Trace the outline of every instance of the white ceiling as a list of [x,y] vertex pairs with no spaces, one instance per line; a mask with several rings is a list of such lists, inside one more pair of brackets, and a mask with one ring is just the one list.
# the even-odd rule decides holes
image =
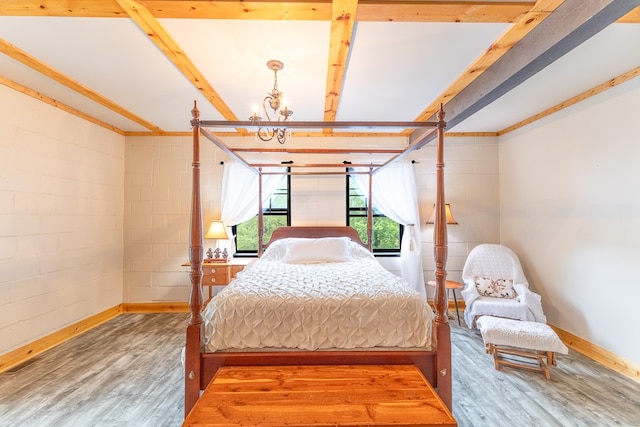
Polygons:
[[640,24],[616,24],[609,26],[499,99],[455,127],[455,132],[494,132],[499,131],[567,100],[618,76],[640,66]]
[[[0,76],[86,114],[124,133],[147,132],[168,133],[189,131],[190,111],[196,99],[203,119],[222,120],[226,118],[154,42],[133,18],[89,17],[90,13],[57,13],[64,16],[38,16],[37,4],[67,4],[63,0],[39,2],[4,0],[0,7],[0,40],[5,42],[5,54],[0,54]],[[380,22],[361,20],[353,26],[336,116],[338,121],[414,121],[450,87],[515,24],[508,22]],[[260,101],[273,85],[273,73],[265,66],[269,59],[284,61],[285,67],[279,74],[279,88],[287,94],[297,121],[323,121],[332,34],[332,22],[328,20],[194,19],[168,18],[165,13],[154,18],[218,94],[238,120],[247,120],[254,103]],[[614,23],[508,93],[449,130],[455,132],[497,132],[611,79],[640,66],[640,23]],[[94,0],[94,5],[125,3],[150,7],[160,1]],[[74,82],[102,97],[102,101],[92,100],[85,90],[72,89]],[[123,115],[122,110],[140,118],[137,122]],[[21,59],[24,52],[35,61]],[[109,100],[120,109],[106,106]],[[33,6],[17,10],[20,4]]]

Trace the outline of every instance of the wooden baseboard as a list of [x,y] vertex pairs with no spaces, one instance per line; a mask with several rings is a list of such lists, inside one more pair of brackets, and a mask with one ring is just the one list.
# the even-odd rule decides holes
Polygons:
[[[466,306],[464,301],[458,300],[457,304],[458,306],[458,308],[462,316],[462,311],[464,310]],[[449,310],[450,309],[455,310],[456,306],[455,302],[453,300],[449,300],[448,303]]]
[[607,350],[570,333],[556,326],[550,324],[549,326],[556,332],[561,340],[570,348],[603,365],[617,372],[640,383],[640,365],[633,363]]
[[[152,303],[123,303],[57,331],[47,336],[5,354],[0,355],[0,373],[1,373],[30,359],[41,353],[62,343],[123,313],[160,313],[189,312],[188,302],[154,302]],[[559,328],[553,325],[548,325],[554,329],[562,341],[570,348],[611,369],[640,383],[640,366],[625,359],[609,351]],[[464,301],[458,301],[459,311],[464,311]],[[455,309],[454,301],[449,300],[449,309]]]
[[85,319],[63,328],[53,333],[7,353],[0,355],[0,373],[10,369],[64,342],[117,316],[122,313],[122,305],[120,304],[111,308]]
[[93,328],[123,313],[157,313],[180,312],[189,312],[189,305],[185,302],[157,302],[152,303],[123,303],[80,321],[5,354],[0,355],[0,373],[4,372],[27,361],[35,356]]
[[146,303],[122,303],[122,312],[127,313],[171,313],[182,312],[186,313],[190,311],[188,302],[148,302]]
[[[463,312],[466,306],[464,301],[462,300],[458,300],[457,304],[461,315],[462,317],[462,312]],[[448,302],[448,309],[451,310],[455,310],[456,306],[455,307],[455,302],[453,299],[449,299]],[[432,308],[433,309],[435,310],[435,305],[433,300],[428,300],[428,302]]]

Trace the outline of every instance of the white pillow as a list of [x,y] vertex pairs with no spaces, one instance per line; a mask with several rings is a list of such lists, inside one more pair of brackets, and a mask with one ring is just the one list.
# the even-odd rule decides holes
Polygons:
[[513,280],[509,279],[494,279],[475,276],[474,280],[478,293],[482,296],[497,298],[505,298],[512,299],[518,296],[513,286]]
[[270,243],[262,255],[261,259],[276,261],[280,261],[284,256],[286,252],[287,245],[285,239],[281,239]]
[[294,238],[288,239],[286,252],[282,260],[284,263],[297,263],[301,264],[314,263],[339,262],[345,262],[351,259],[349,244],[350,239],[346,237],[329,237],[327,238]]

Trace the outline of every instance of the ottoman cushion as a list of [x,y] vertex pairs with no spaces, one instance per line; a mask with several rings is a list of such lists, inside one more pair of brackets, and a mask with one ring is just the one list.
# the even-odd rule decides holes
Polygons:
[[546,324],[542,323],[509,319],[490,316],[481,316],[476,322],[484,341],[485,345],[492,344],[500,346],[507,346],[534,350],[554,352],[564,354],[568,354],[568,349],[565,344],[561,341],[553,329]]

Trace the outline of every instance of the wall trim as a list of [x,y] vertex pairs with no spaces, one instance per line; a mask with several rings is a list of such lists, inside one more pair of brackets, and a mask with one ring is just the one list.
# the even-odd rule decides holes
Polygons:
[[114,318],[122,313],[122,304],[113,307],[77,322],[61,329],[35,341],[4,354],[0,355],[0,373],[4,372],[64,342],[89,330],[105,322]]
[[640,67],[635,68],[607,81],[600,84],[586,91],[560,103],[546,110],[532,116],[524,120],[514,124],[498,132],[498,136],[501,136],[534,122],[587,99],[616,86],[624,83],[640,75]]
[[121,304],[123,313],[166,313],[189,312],[189,304],[186,302],[145,302],[139,303],[125,303]]
[[603,365],[637,382],[640,382],[640,366],[617,355],[584,339],[574,335],[554,325],[548,324],[558,335],[561,340],[570,348]]

